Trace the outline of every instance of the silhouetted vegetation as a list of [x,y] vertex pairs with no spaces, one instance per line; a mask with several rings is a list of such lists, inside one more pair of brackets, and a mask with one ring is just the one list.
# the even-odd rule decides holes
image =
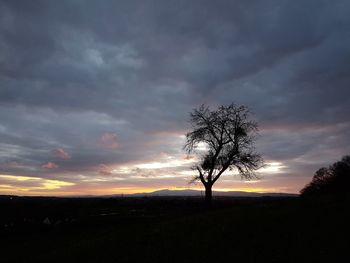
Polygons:
[[257,178],[254,171],[262,167],[263,163],[261,156],[254,151],[254,143],[256,138],[258,127],[257,123],[249,119],[251,113],[246,106],[237,106],[233,103],[228,106],[221,106],[216,110],[210,110],[207,106],[203,105],[199,108],[192,111],[190,121],[194,131],[187,133],[185,148],[189,154],[194,152],[199,143],[204,143],[207,148],[205,153],[197,153],[201,158],[201,163],[193,167],[198,171],[199,175],[194,178],[194,181],[198,180],[205,186],[205,200],[210,205],[212,198],[212,186],[227,169],[237,169],[241,177],[245,179]]
[[208,210],[200,198],[173,197],[131,198],[56,198],[0,197],[0,232],[1,262],[153,262],[322,262],[342,262],[348,251],[348,236],[349,223],[348,205],[344,202],[310,201],[295,197],[287,198],[235,198],[229,197],[215,198],[212,209]]
[[344,156],[341,160],[331,165],[327,168],[324,167],[319,169],[315,174],[311,182],[304,187],[301,191],[301,195],[304,196],[339,195],[350,194],[350,156]]

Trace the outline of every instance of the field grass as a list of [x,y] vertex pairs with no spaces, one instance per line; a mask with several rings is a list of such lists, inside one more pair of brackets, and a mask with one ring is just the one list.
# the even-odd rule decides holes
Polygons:
[[158,262],[341,262],[344,255],[348,257],[349,229],[348,200],[302,200],[298,198],[222,198],[216,199],[211,209],[206,208],[199,198],[112,198],[108,199],[96,198],[77,199],[63,198],[29,198],[1,197],[0,202],[0,235],[1,255],[0,262]]

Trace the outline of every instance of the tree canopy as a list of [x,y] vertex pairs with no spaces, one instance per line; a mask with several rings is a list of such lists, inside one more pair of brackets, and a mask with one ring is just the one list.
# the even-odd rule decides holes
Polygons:
[[350,193],[349,187],[350,183],[350,155],[344,156],[341,160],[334,163],[327,168],[323,167],[317,170],[310,183],[305,186],[300,192],[302,196],[328,195]]
[[[206,200],[210,202],[212,193],[211,190],[213,185],[228,168],[230,170],[237,169],[241,177],[247,179],[256,178],[255,170],[259,169],[263,164],[262,158],[255,150],[254,144],[257,136],[258,128],[258,123],[250,119],[251,114],[249,110],[246,106],[238,106],[233,103],[227,106],[221,106],[214,110],[208,109],[210,108],[202,104],[198,109],[194,109],[190,116],[190,122],[192,126],[192,131],[186,134],[186,143],[184,147],[188,153],[197,153],[200,157],[200,162],[194,168],[198,171],[198,175],[193,180],[198,180],[205,186],[206,192]],[[206,149],[204,152],[195,151],[200,143],[205,143]]]

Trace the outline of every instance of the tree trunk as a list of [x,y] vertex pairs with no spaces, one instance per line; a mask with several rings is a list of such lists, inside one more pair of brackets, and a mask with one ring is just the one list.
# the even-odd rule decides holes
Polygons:
[[205,186],[205,201],[208,206],[211,206],[212,202],[212,185],[209,184]]

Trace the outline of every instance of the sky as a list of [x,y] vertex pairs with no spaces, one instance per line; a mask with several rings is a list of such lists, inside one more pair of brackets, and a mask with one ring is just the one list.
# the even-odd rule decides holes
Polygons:
[[244,181],[235,172],[224,174],[214,186],[214,190],[232,190],[298,193],[320,167],[327,166],[350,152],[350,2],[315,0],[212,1],[180,0],[139,1],[39,0],[34,1],[0,0],[0,194],[33,195],[96,195],[147,192],[159,189],[202,189],[200,184],[188,184],[195,172],[190,169],[198,160],[184,152],[185,134],[190,131],[189,113],[203,103],[213,108],[232,103],[248,106],[259,125],[260,135],[256,142],[256,149],[268,165],[258,172],[260,180]]

